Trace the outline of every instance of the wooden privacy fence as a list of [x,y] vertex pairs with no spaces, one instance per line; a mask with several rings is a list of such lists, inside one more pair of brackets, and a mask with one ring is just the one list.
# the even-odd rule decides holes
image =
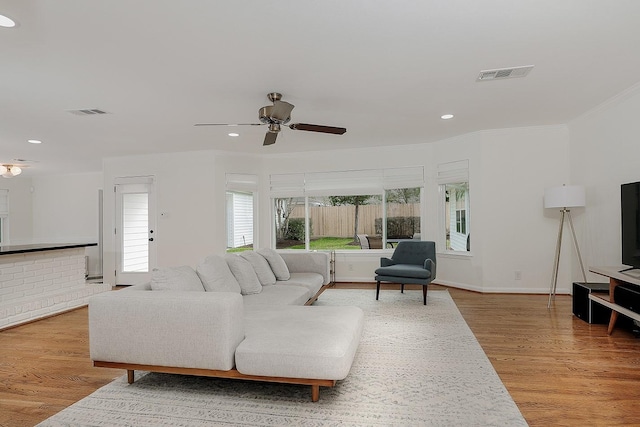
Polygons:
[[[355,205],[344,205],[342,206],[318,206],[310,207],[311,233],[311,238],[320,237],[352,237],[354,233],[355,213]],[[382,218],[382,212],[383,206],[379,204],[377,205],[365,205],[359,206],[358,234],[376,235],[375,218]],[[401,203],[389,203],[387,206],[387,217],[420,217],[420,207],[419,203],[400,204]],[[304,206],[296,206],[291,214],[290,218],[304,218]]]

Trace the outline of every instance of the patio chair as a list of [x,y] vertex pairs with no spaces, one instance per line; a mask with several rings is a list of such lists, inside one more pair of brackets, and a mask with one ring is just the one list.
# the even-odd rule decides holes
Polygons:
[[376,300],[379,300],[380,282],[401,283],[401,293],[403,293],[405,284],[419,284],[423,286],[423,302],[426,306],[427,291],[428,285],[436,278],[436,263],[435,242],[431,241],[404,241],[399,242],[391,258],[384,257],[380,259],[380,267],[375,270],[376,275],[375,279],[377,283],[376,292]]
[[365,234],[357,234],[357,237],[361,247],[361,249],[367,249],[371,248],[369,246],[368,236]]

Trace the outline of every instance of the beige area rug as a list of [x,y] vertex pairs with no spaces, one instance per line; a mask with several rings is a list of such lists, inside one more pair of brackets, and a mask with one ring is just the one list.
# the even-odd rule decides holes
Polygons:
[[361,343],[349,376],[332,388],[321,387],[320,402],[310,402],[309,386],[285,385],[152,373],[141,373],[134,384],[128,385],[124,376],[103,387],[84,399],[43,422],[41,426],[336,426],[527,426],[525,421],[447,291],[430,291],[428,297],[428,305],[423,307],[421,291],[381,291],[380,300],[375,301],[375,291],[330,289],[321,296],[316,305],[357,305],[365,311],[365,326]]

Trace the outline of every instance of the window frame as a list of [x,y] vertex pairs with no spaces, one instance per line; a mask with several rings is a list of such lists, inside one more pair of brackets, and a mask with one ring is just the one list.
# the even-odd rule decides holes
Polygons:
[[335,171],[282,174],[270,174],[271,224],[271,247],[277,247],[275,215],[276,211],[275,199],[288,198],[304,198],[305,206],[305,250],[310,250],[310,206],[309,197],[352,196],[370,195],[380,197],[380,215],[382,223],[383,248],[387,247],[387,203],[386,198],[388,190],[407,188],[420,188],[420,229],[423,230],[425,211],[424,207],[425,183],[423,166],[410,166],[399,168]]
[[[471,185],[469,174],[469,159],[464,159],[438,164],[436,181],[438,185],[439,201],[439,224],[438,239],[439,253],[443,254],[461,256],[468,256],[472,255],[470,242],[471,224],[471,205],[470,201]],[[460,233],[466,235],[466,242],[464,250],[450,248],[451,236],[452,232],[458,233],[459,227],[464,227],[464,233]],[[465,188],[464,207],[458,207],[455,198],[447,203],[447,197],[449,190],[461,187]],[[449,219],[449,232],[451,234],[447,237],[447,225]],[[458,214],[464,210],[464,214]],[[452,219],[452,212],[454,212]]]
[[259,205],[258,176],[254,174],[225,173],[225,219],[224,223],[225,233],[224,232],[225,240],[224,246],[225,248],[225,253],[234,252],[228,245],[229,241],[229,223],[228,219],[229,207],[229,193],[235,193],[248,195],[250,194],[252,198],[252,248],[257,249],[259,242],[258,223]]

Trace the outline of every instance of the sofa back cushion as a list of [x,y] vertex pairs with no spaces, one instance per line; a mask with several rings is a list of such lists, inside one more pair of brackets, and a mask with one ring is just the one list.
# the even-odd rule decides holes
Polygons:
[[241,293],[241,287],[233,274],[224,258],[220,256],[212,255],[207,258],[197,266],[196,271],[206,291],[221,292],[228,292]]
[[233,274],[240,286],[242,295],[247,295],[260,293],[262,290],[262,286],[256,274],[252,265],[243,257],[233,254],[227,254],[224,258]]
[[269,248],[262,248],[257,250],[258,254],[265,258],[277,280],[285,281],[290,279],[290,273],[286,263],[282,257],[278,252],[273,249]]
[[240,254],[240,256],[247,260],[252,266],[262,286],[266,286],[275,284],[276,278],[269,264],[265,258],[257,252],[253,251],[245,251]]
[[203,291],[205,290],[200,279],[194,270],[189,266],[178,266],[180,267],[157,268],[152,271],[152,276],[150,284],[152,290],[192,291]]

